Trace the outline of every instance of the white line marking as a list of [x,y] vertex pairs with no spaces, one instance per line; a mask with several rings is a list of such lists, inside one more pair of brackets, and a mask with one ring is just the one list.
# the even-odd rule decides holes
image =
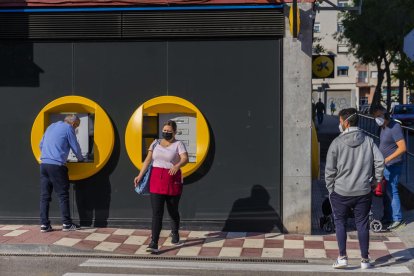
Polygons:
[[239,263],[205,262],[190,262],[176,261],[130,260],[121,260],[99,259],[90,259],[79,265],[85,267],[106,267],[129,268],[157,269],[194,270],[207,270],[230,271],[266,271],[303,272],[336,273],[382,273],[395,274],[412,273],[406,266],[390,266],[374,267],[371,269],[361,270],[358,264],[345,269],[334,269],[329,265],[301,264],[260,263]]
[[[174,275],[169,275],[153,274],[116,274],[98,273],[65,273],[65,274],[61,276],[174,276]],[[175,275],[175,276],[177,276],[179,275]]]
[[180,276],[178,275],[173,275],[149,274],[116,274],[98,273],[65,273],[65,274],[61,276]]

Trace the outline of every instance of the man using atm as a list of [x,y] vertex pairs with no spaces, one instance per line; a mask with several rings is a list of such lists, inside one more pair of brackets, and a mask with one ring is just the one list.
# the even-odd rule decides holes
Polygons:
[[51,200],[51,194],[54,189],[59,198],[62,221],[63,222],[62,231],[71,231],[80,229],[80,226],[73,223],[70,215],[69,194],[69,179],[66,162],[71,148],[79,162],[83,161],[80,146],[76,137],[75,130],[80,124],[80,120],[78,116],[72,114],[66,116],[64,120],[53,123],[47,128],[40,143],[41,156],[40,175],[40,210],[41,232],[49,232],[53,230],[50,224],[49,215],[49,204]]

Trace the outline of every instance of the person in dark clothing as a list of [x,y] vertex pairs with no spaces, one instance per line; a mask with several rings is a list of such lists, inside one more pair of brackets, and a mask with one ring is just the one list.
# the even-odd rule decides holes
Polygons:
[[322,124],[323,123],[324,115],[326,111],[326,109],[324,103],[323,104],[320,98],[319,99],[315,106],[316,114],[317,114],[318,124]]
[[361,269],[371,268],[369,257],[369,212],[371,207],[372,197],[370,179],[373,175],[378,184],[383,179],[384,159],[380,151],[371,138],[365,135],[363,131],[358,128],[358,117],[356,109],[352,108],[340,110],[339,115],[340,122],[339,129],[341,133],[338,137],[334,139],[329,148],[327,155],[325,171],[325,180],[333,212],[336,229],[336,234],[339,251],[339,255],[336,261],[333,265],[333,268],[346,268],[348,264],[346,245],[347,236],[346,229],[346,223],[351,209],[353,210],[357,229],[361,255]]

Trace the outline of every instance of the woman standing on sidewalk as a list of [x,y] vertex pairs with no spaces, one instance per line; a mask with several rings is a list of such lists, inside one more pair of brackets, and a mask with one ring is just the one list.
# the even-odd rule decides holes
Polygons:
[[175,122],[170,120],[163,125],[162,135],[163,139],[154,141],[150,146],[148,150],[148,154],[143,164],[143,166],[138,176],[134,180],[135,188],[138,184],[152,161],[153,165],[150,180],[150,193],[152,209],[152,239],[146,251],[154,253],[158,252],[158,242],[161,230],[164,210],[164,206],[166,203],[168,212],[171,218],[171,241],[174,245],[179,243],[179,232],[180,217],[178,209],[182,190],[182,177],[180,168],[188,163],[188,156],[187,151],[183,142],[175,140],[175,136],[177,131],[177,126]]

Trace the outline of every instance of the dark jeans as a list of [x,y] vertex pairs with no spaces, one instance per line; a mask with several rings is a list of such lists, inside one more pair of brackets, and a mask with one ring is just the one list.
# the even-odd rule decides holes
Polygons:
[[63,224],[71,224],[72,222],[70,214],[69,195],[69,184],[68,171],[67,167],[63,166],[48,164],[41,164],[40,167],[40,223],[43,225],[50,225],[49,216],[49,205],[52,198],[52,192],[54,189],[59,199],[62,220]]
[[358,235],[359,244],[362,258],[368,258],[369,252],[369,216],[372,199],[371,193],[361,196],[343,196],[333,192],[330,195],[330,200],[336,228],[336,236],[338,244],[340,256],[347,256],[346,249],[347,234],[346,229],[346,225],[348,217],[352,209],[353,209]]
[[324,119],[324,113],[317,113],[317,116],[318,124],[322,124]]
[[158,243],[160,233],[162,228],[162,224],[164,209],[164,205],[166,202],[168,212],[170,216],[171,220],[171,229],[173,233],[177,233],[179,229],[180,219],[179,211],[178,210],[179,202],[181,195],[173,196],[157,194],[151,193],[151,202],[153,214],[152,217],[152,240]]

